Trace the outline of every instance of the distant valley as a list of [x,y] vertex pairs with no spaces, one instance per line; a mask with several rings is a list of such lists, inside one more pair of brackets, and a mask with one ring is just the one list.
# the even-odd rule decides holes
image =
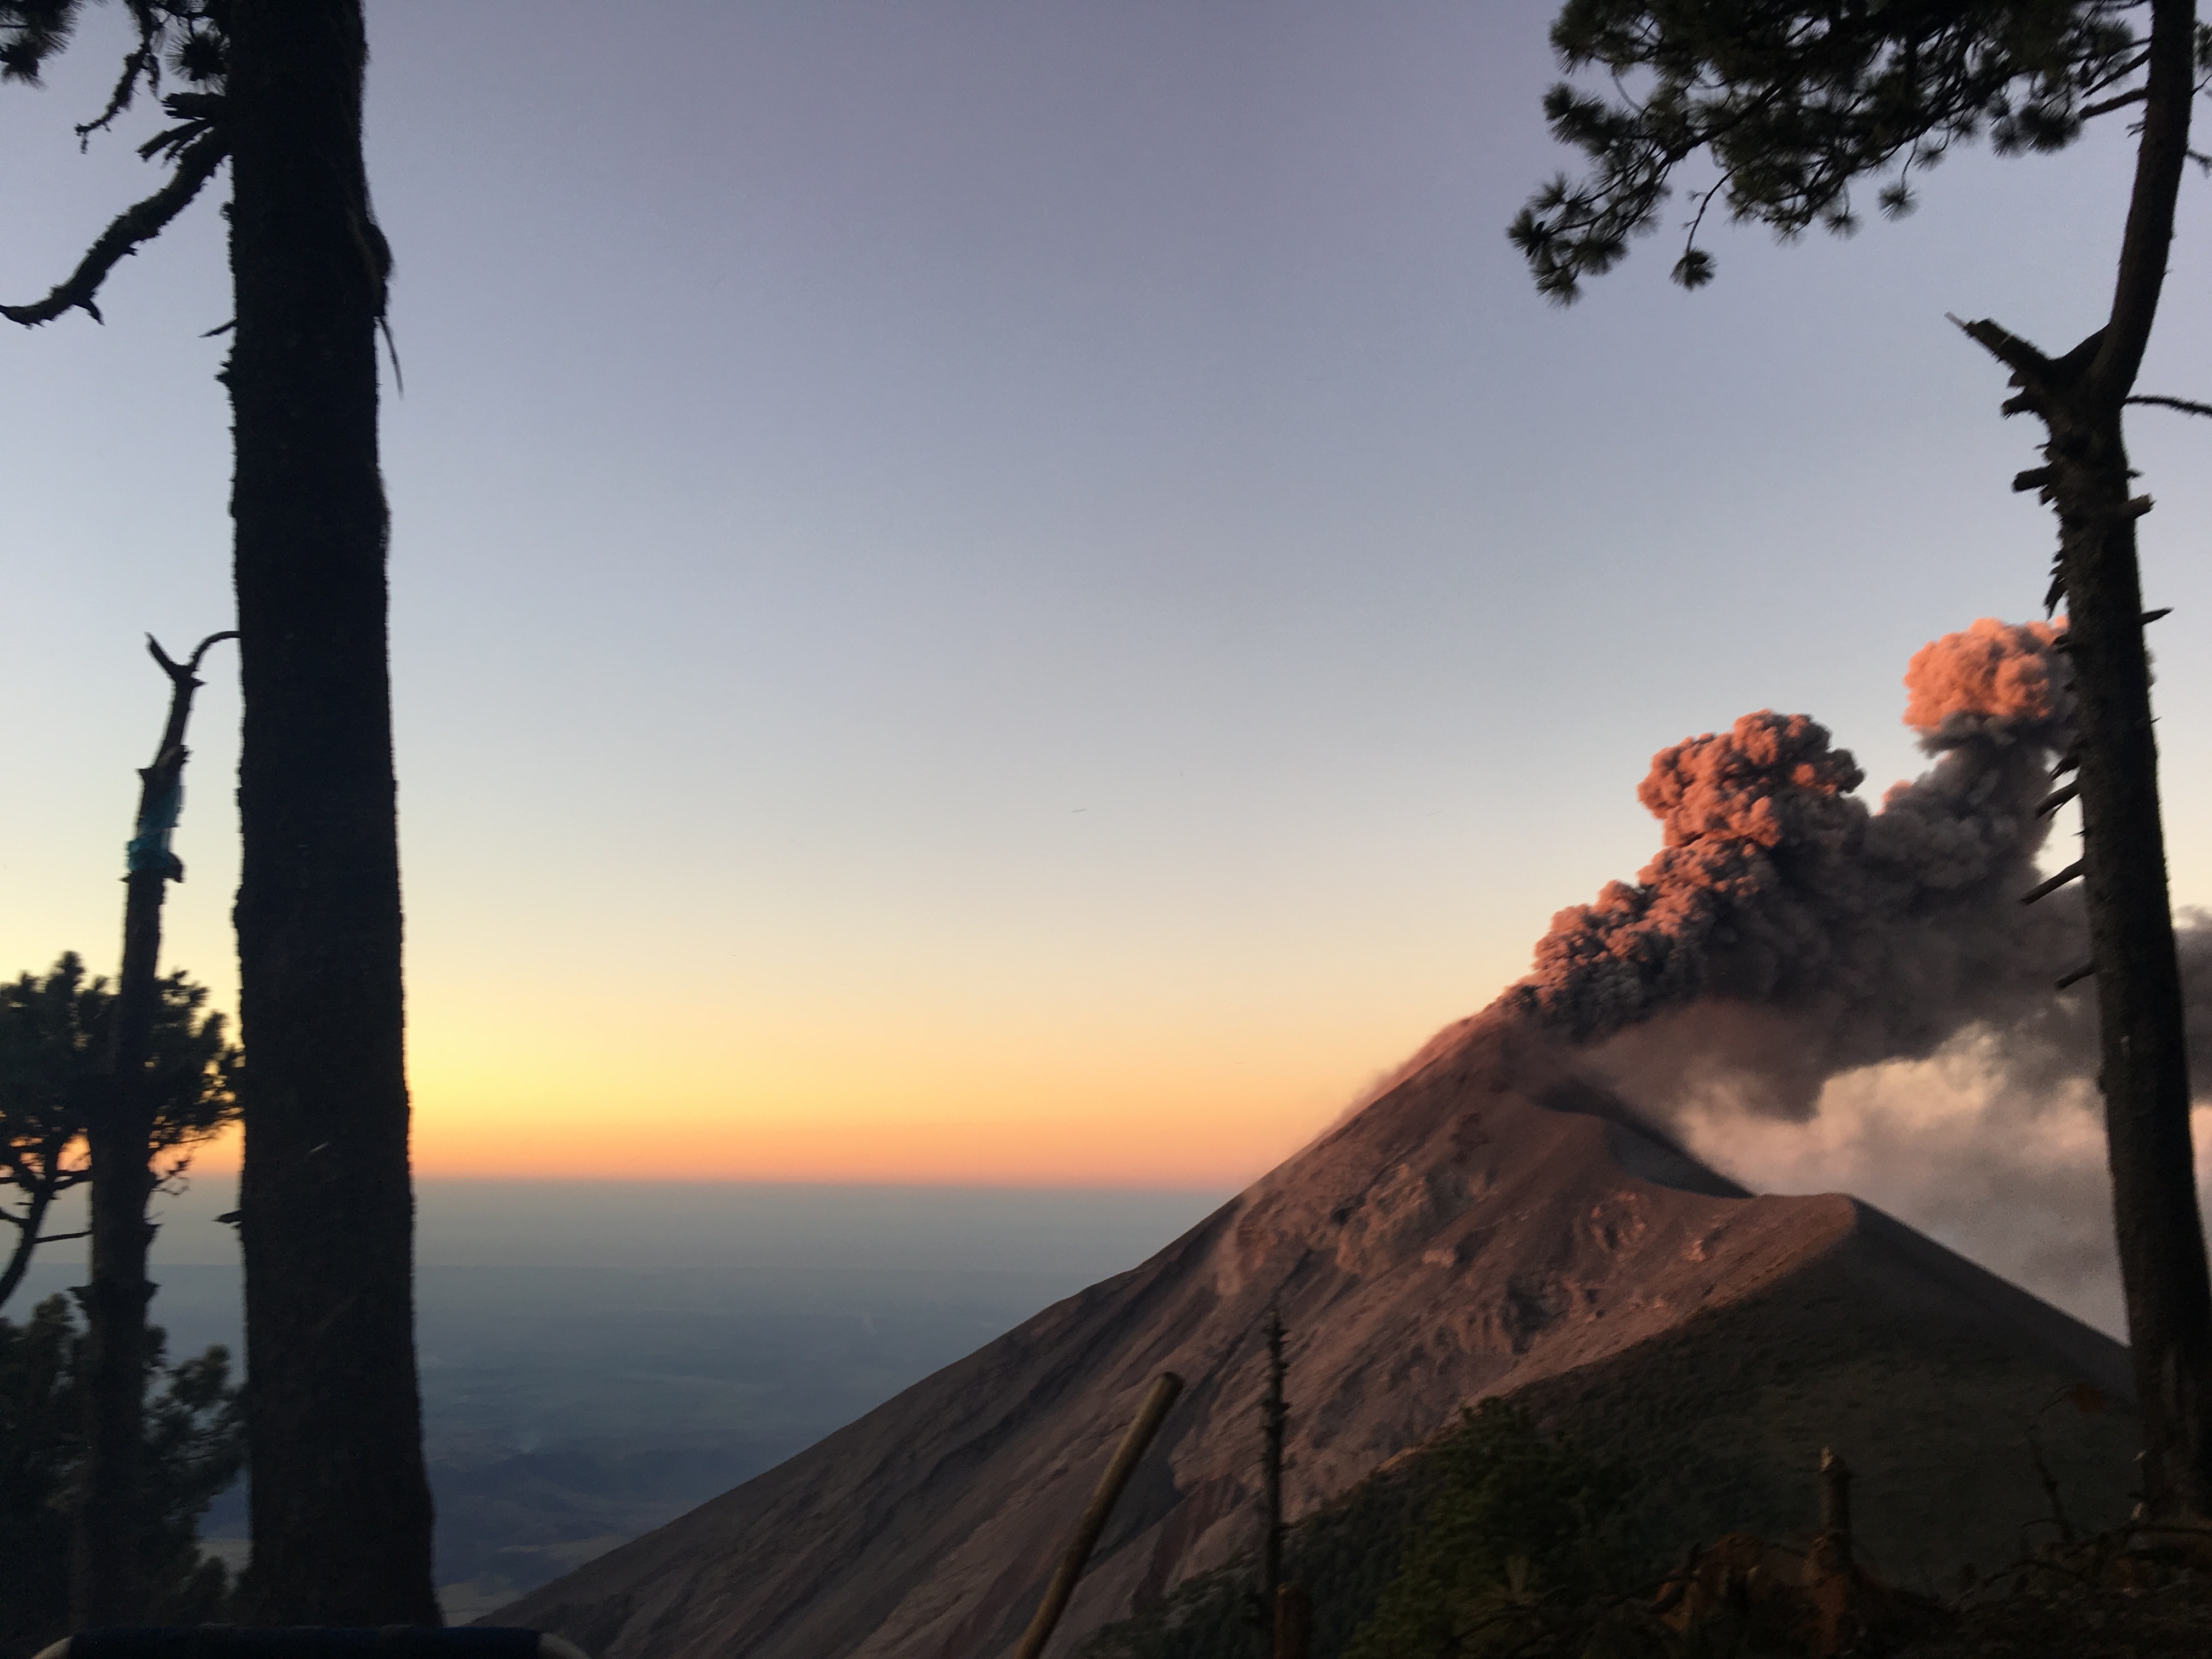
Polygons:
[[[467,1620],[762,1472],[1063,1297],[1139,1262],[1216,1206],[1226,1193],[424,1182],[418,1310],[426,1435],[439,1513],[438,1574],[448,1620]],[[213,1179],[166,1205],[153,1317],[169,1332],[172,1356],[222,1341],[240,1351],[239,1273],[228,1231],[212,1219],[232,1202],[228,1179]],[[58,1248],[40,1262],[7,1312],[82,1279],[82,1265]],[[246,1532],[243,1492],[233,1492],[208,1517],[210,1547],[242,1561]]]

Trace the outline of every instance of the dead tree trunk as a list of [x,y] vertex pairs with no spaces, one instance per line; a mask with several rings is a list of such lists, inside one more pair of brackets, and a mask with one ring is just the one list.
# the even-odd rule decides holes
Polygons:
[[79,1372],[86,1403],[85,1460],[74,1534],[73,1618],[80,1628],[142,1620],[150,1524],[144,1482],[145,1308],[155,1289],[146,1275],[153,1230],[145,1215],[154,1184],[150,1148],[155,1107],[145,1077],[160,994],[158,970],[165,885],[184,873],[168,843],[181,809],[185,732],[203,655],[226,631],[204,641],[185,664],[173,663],[150,638],[149,647],[172,682],[169,713],[153,763],[141,772],[142,789],[134,835],[128,846],[124,947],[102,1077],[85,1113],[91,1179],[90,1281],[75,1291],[86,1313],[87,1330]]
[[2142,133],[2111,315],[2104,328],[2056,360],[1990,320],[1964,325],[1970,335],[2011,368],[2017,392],[2004,411],[2033,413],[2046,427],[2045,465],[2020,475],[2014,488],[2039,489],[2059,516],[2060,546],[2051,598],[2069,609],[2066,641],[2080,705],[2078,752],[2087,903],[2101,1024],[2101,1070],[2118,1251],[2145,1449],[2145,1500],[2154,1520],[2212,1523],[2212,1291],[2194,1181],[2185,1031],[2169,903],[2135,526],[2151,502],[2132,496],[2122,425],[2162,291],[2194,94],[2194,0],[2154,0]]

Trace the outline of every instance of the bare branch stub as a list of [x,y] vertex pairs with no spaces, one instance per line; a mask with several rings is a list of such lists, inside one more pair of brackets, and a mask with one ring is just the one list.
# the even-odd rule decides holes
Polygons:
[[2035,886],[2021,897],[2021,902],[2023,905],[2035,902],[2082,876],[2086,869],[2085,861],[2077,860]]
[[2126,404],[2154,406],[2172,409],[2191,416],[2212,417],[2212,404],[2156,394],[2130,395],[2124,400]]

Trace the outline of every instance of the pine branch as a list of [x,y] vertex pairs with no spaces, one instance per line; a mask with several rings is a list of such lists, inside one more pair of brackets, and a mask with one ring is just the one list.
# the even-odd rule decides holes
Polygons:
[[83,308],[96,321],[104,320],[94,301],[99,289],[117,262],[163,230],[194,198],[228,155],[228,141],[218,129],[197,138],[178,155],[175,173],[160,191],[120,214],[93,245],[71,276],[40,301],[24,306],[0,306],[0,318],[30,327],[50,321],[74,308]]
[[2148,88],[2139,88],[2125,93],[2086,106],[2079,111],[2079,118],[2085,121],[2124,107],[2147,101],[2148,95]]
[[93,133],[106,130],[132,105],[140,81],[146,80],[149,92],[158,93],[161,70],[159,51],[162,29],[161,21],[149,9],[136,9],[139,38],[137,47],[125,57],[120,75],[100,115],[76,129],[82,150]]

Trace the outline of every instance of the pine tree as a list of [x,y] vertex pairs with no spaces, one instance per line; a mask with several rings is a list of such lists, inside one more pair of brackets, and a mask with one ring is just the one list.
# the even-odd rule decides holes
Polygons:
[[2158,1520],[2212,1525],[2212,1293],[2193,1175],[2185,1036],[2167,890],[2136,529],[2151,501],[2133,492],[2122,418],[2127,405],[2156,404],[2212,415],[2207,406],[2134,391],[2161,294],[2179,191],[2191,159],[2191,109],[2212,66],[2212,33],[2197,22],[2194,0],[1897,0],[1881,5],[1800,0],[1567,0],[1551,37],[1569,73],[1598,70],[1612,78],[1608,94],[1556,84],[1544,101],[1555,135],[1590,158],[1585,178],[1559,177],[1536,194],[1510,228],[1543,293],[1563,302],[1622,258],[1632,237],[1654,228],[1681,165],[1702,155],[1717,172],[1715,182],[1692,193],[1690,231],[1673,275],[1689,289],[1711,280],[1714,262],[1697,237],[1711,207],[1790,237],[1815,226],[1847,233],[1858,223],[1854,192],[1871,190],[1887,215],[1911,210],[1913,176],[1984,135],[2001,153],[2057,149],[2075,140],[2091,120],[2132,114],[2139,124],[2132,186],[2109,313],[2071,349],[2049,354],[1993,320],[1960,325],[2012,372],[2005,414],[2033,414],[2045,428],[2044,462],[2013,481],[2055,507],[2060,536],[2048,606],[2068,606],[2067,643],[2080,702],[2077,781],[2053,798],[2081,803],[2087,905],[2102,1032],[2102,1071],[2118,1249],[2146,1452],[2146,1502]]
[[[4,1267],[0,1267],[0,1310],[18,1289],[56,1198],[83,1182],[88,1173],[82,1157],[87,1098],[102,1080],[115,1000],[106,980],[88,976],[80,957],[67,951],[43,977],[27,973],[0,986],[0,1186],[15,1188],[20,1210],[0,1203],[0,1220],[15,1231]],[[155,1186],[167,1187],[185,1175],[193,1148],[235,1119],[238,1051],[228,1043],[226,1018],[206,1008],[207,991],[179,970],[159,980],[148,1071],[153,1121],[145,1152]]]

